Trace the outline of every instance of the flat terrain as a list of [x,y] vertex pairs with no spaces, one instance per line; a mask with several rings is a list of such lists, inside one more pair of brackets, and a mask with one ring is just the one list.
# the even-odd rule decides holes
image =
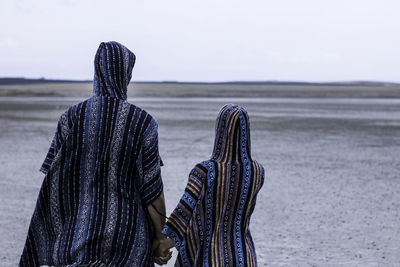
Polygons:
[[[212,151],[215,118],[223,104],[233,102],[245,106],[250,114],[253,156],[266,167],[266,181],[258,197],[257,205],[250,224],[260,266],[400,266],[400,99],[368,98],[350,98],[301,98],[285,97],[273,98],[259,97],[255,98],[151,97],[132,97],[129,101],[149,111],[159,121],[160,152],[165,164],[163,171],[168,214],[174,208],[184,188],[189,171],[198,162],[208,158]],[[38,170],[50,144],[58,116],[70,105],[79,102],[85,96],[78,94],[79,98],[63,97],[0,97],[0,266],[16,266],[24,244],[29,223],[43,176]],[[76,87],[76,92],[83,92],[90,89],[88,84],[84,89]],[[175,91],[170,88],[178,96],[180,88]],[[39,95],[37,91],[33,90],[33,95]]]
[[[400,84],[390,83],[359,82],[310,84],[304,83],[282,83],[276,82],[254,83],[177,83],[170,82],[160,83],[142,82],[140,83],[130,83],[128,93],[128,97],[238,97],[275,97],[327,98],[400,98]],[[37,82],[29,84],[21,83],[2,84],[0,78],[0,96],[63,96],[90,97],[92,90],[92,82],[54,82],[50,81],[42,82]]]

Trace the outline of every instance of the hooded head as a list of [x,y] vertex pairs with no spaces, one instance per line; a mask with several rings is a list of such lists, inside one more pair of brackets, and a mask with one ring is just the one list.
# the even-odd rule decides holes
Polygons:
[[250,131],[249,118],[246,110],[242,107],[235,104],[226,104],[221,110],[218,115],[216,123],[216,131],[214,147],[212,158],[214,160],[224,162],[244,162],[251,161],[250,140]]
[[94,80],[94,86],[93,93],[97,96],[107,96],[119,99],[127,99],[127,88],[132,75],[132,70],[134,66],[136,57],[131,51],[124,46],[114,41],[112,42],[102,42],[97,51],[94,62],[95,69]]

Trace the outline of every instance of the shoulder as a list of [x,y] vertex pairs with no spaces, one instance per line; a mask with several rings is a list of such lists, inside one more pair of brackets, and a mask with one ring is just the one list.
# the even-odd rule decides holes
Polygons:
[[91,101],[91,99],[87,99],[83,101],[82,101],[71,106],[66,110],[63,112],[69,116],[73,116],[77,115],[80,111],[86,110],[86,109]]
[[202,180],[206,179],[208,175],[214,168],[214,164],[213,162],[208,160],[209,161],[203,161],[199,163],[197,163],[191,171],[190,174],[195,176]]
[[81,112],[85,110],[88,102],[90,100],[86,100],[81,102],[80,102],[71,106],[65,110],[63,112],[60,116],[59,119],[59,123],[63,125],[68,125],[70,129]]
[[208,174],[208,171],[205,166],[202,165],[202,163],[197,163],[192,169],[189,174],[189,183],[193,184],[191,185],[196,185],[197,188],[201,188],[204,183],[206,182]]
[[261,170],[263,172],[264,172],[264,168],[263,165],[256,160],[253,159],[253,162],[254,166]]
[[253,163],[255,167],[255,171],[258,182],[257,183],[259,184],[259,188],[261,188],[264,183],[265,177],[265,170],[263,166],[258,162],[255,160],[253,160]]
[[193,173],[199,176],[206,177],[209,170],[208,166],[206,166],[208,165],[204,163],[206,162],[202,162],[197,164],[196,164],[192,170],[191,173]]
[[145,133],[153,130],[157,130],[158,128],[158,123],[156,119],[148,112],[144,109],[128,102],[126,102],[129,106],[130,112],[132,115],[132,120],[136,120],[141,126]]
[[263,180],[265,176],[265,169],[262,164],[261,165],[258,161],[254,160],[253,159],[253,163],[254,165],[258,171],[258,172],[262,178]]

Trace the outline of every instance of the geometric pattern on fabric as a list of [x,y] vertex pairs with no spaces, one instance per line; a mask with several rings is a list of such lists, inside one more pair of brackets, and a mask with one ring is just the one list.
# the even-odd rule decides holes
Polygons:
[[171,238],[179,253],[176,261],[175,266],[257,266],[256,255],[254,246],[249,227],[250,218],[256,204],[256,197],[264,182],[264,169],[261,164],[251,158],[250,151],[250,131],[249,118],[245,109],[235,104],[228,104],[222,108],[217,118],[214,148],[211,159],[197,164],[189,174],[188,182],[183,195],[167,222],[163,230],[164,234]]
[[126,101],[126,92],[135,60],[133,53],[117,42],[101,43],[96,55],[93,96],[86,100],[71,107],[61,115],[50,148],[41,168],[45,176],[31,221],[25,246],[20,261],[20,266],[38,266],[42,265],[61,266],[154,266],[151,246],[152,240],[152,225],[148,218],[146,207],[162,193],[163,187],[160,169],[161,161],[158,150],[158,126],[154,118],[144,110]]

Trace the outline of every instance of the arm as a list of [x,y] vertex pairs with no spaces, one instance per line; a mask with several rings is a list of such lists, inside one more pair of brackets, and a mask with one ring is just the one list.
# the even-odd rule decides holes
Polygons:
[[165,239],[165,236],[160,233],[165,222],[165,216],[166,212],[165,205],[165,201],[163,191],[163,185],[161,177],[161,168],[162,162],[158,150],[158,126],[155,120],[152,119],[143,136],[143,157],[141,162],[143,170],[141,192],[142,190],[142,200],[147,210],[150,217],[150,223],[152,223],[154,227],[154,238],[152,246],[154,256],[154,260],[157,264],[162,265],[166,263],[171,258],[172,254],[168,248],[161,249],[160,245],[161,241]]
[[183,195],[177,206],[168,219],[167,223],[165,225],[162,233],[170,238],[168,242],[173,242],[174,246],[180,251],[182,243],[186,238],[189,230],[190,223],[193,217],[193,213],[196,208],[204,184],[203,182],[206,176],[206,171],[205,167],[199,164],[194,167],[189,175],[188,182]]
[[147,209],[149,213],[151,219],[154,226],[155,232],[155,238],[159,240],[165,238],[165,237],[161,232],[163,227],[165,223],[165,216],[166,212],[164,195],[162,192],[159,197],[155,199],[152,203],[147,206]]
[[166,264],[172,256],[172,252],[168,250],[173,247],[172,241],[161,233],[161,232],[166,220],[165,214],[166,214],[164,194],[162,192],[161,195],[150,204],[147,207],[151,220],[154,226],[155,234],[155,240],[153,240],[153,250],[155,258],[155,262],[160,265]]

